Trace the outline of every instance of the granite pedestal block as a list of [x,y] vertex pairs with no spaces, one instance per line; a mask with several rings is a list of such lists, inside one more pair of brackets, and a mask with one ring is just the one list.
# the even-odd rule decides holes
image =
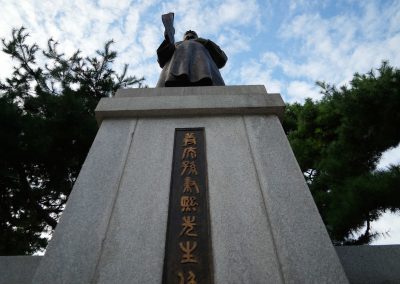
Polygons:
[[96,114],[100,128],[72,192],[54,236],[36,272],[33,283],[161,283],[165,248],[174,135],[175,128],[205,128],[208,177],[214,283],[347,283],[347,279],[296,161],[279,120],[283,113],[284,103],[278,94],[268,94],[263,86],[225,86],[221,87],[199,87],[120,90],[115,98],[102,99],[97,107]]
[[400,283],[400,245],[388,245],[370,246],[364,245],[362,246],[340,246],[336,247],[336,250],[350,282],[356,284],[391,284]]
[[22,256],[0,256],[0,284],[19,284],[30,283],[43,256],[28,256],[24,255]]

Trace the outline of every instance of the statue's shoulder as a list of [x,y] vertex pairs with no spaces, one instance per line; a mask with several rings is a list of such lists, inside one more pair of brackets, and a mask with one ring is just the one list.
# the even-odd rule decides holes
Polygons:
[[180,42],[176,42],[175,45],[176,47],[182,44],[184,42],[182,41],[178,41]]

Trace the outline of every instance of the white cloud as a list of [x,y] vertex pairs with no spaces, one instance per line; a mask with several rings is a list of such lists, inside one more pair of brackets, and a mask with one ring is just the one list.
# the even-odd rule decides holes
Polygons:
[[289,102],[302,102],[307,98],[311,98],[315,100],[318,100],[322,98],[322,96],[319,92],[315,84],[311,84],[307,82],[303,81],[292,81],[288,84],[287,88],[287,92],[286,92],[288,99]]
[[399,30],[386,32],[388,15],[393,13],[393,7],[387,6],[380,9],[374,1],[362,6],[361,15],[356,15],[353,11],[348,11],[338,15],[324,18],[318,13],[304,13],[295,17],[281,27],[281,39],[292,46],[292,50],[281,63],[282,68],[287,76],[294,78],[304,77],[314,81],[323,80],[337,84],[342,84],[350,80],[355,72],[363,73],[367,72],[373,67],[378,67],[383,59],[389,59],[392,65],[400,64],[400,56],[398,52],[400,47]]
[[396,244],[400,244],[400,228],[399,223],[400,215],[399,213],[385,212],[378,220],[371,223],[372,230],[383,234],[378,237],[378,238],[371,243],[371,245],[383,245]]
[[184,31],[191,29],[196,30],[199,34],[199,36],[214,36],[227,28],[237,28],[246,26],[251,27],[259,27],[261,24],[261,12],[257,1],[252,0],[242,1],[238,0],[218,1],[194,1],[179,0],[175,1],[171,1],[162,5],[162,13],[166,13],[171,11],[175,12],[176,33],[183,36]]
[[[341,85],[350,80],[355,72],[363,73],[379,65],[382,59],[388,59],[392,65],[400,66],[400,1],[390,1],[384,2],[374,1],[354,2],[351,9],[341,9],[335,14],[323,13],[321,7],[325,7],[329,4],[339,7],[334,1],[312,1],[300,0],[275,1],[235,0],[199,1],[174,0],[166,2],[155,0],[86,0],[44,0],[18,1],[0,0],[1,13],[0,22],[0,38],[10,38],[11,28],[24,25],[31,36],[28,42],[37,42],[41,47],[45,47],[48,38],[52,37],[60,42],[59,50],[70,54],[79,48],[83,51],[83,55],[92,55],[108,40],[112,38],[116,41],[114,48],[119,54],[114,66],[115,70],[120,71],[124,63],[130,63],[128,75],[145,76],[150,87],[154,86],[161,70],[157,64],[155,51],[163,36],[161,13],[175,11],[176,36],[179,41],[186,29],[198,30],[199,35],[213,40],[225,50],[229,58],[228,62],[222,71],[226,84],[264,84],[270,93],[279,92],[290,101],[302,101],[306,97],[320,98],[313,81],[322,80]],[[12,72],[11,60],[6,54],[0,52],[0,79]],[[383,155],[380,165],[385,165],[395,157],[394,151]],[[277,13],[277,6],[281,7],[285,13]]]
[[400,163],[400,144],[395,147],[390,149],[389,149],[383,153],[377,165],[377,169],[379,169],[383,170],[390,166],[391,165],[399,165]]
[[[59,42],[59,51],[70,55],[79,48],[83,55],[94,56],[96,49],[101,49],[105,42],[110,39],[115,39],[114,49],[120,52],[115,66],[120,67],[124,63],[130,63],[130,70],[146,70],[147,74],[134,74],[138,76],[144,75],[152,80],[156,80],[152,74],[161,72],[157,66],[155,51],[163,37],[163,29],[161,21],[161,14],[173,10],[176,14],[175,23],[178,41],[185,30],[194,29],[198,31],[201,36],[212,39],[224,49],[230,59],[237,53],[250,50],[250,36],[240,30],[244,27],[253,28],[261,25],[261,14],[258,2],[254,0],[242,1],[238,0],[220,1],[191,1],[179,0],[160,3],[156,0],[140,1],[130,1],[126,0],[114,2],[109,0],[89,1],[72,0],[68,1],[58,1],[34,0],[30,2],[15,2],[0,0],[0,4],[3,11],[0,21],[0,37],[10,38],[11,25],[18,27],[24,25],[31,36],[31,42],[36,42],[44,49],[50,36]],[[3,67],[0,73],[3,79],[10,72],[10,68]],[[5,54],[0,53],[0,62],[7,64],[9,60]],[[156,66],[155,70],[150,70],[147,66]]]
[[[129,1],[115,3],[110,7],[110,2],[102,1],[98,5],[93,1],[55,1],[9,2],[4,3],[0,2],[3,10],[8,13],[3,13],[0,22],[0,37],[9,39],[12,26],[16,27],[25,26],[30,34],[29,42],[37,42],[41,48],[46,48],[47,40],[52,37],[59,42],[59,51],[70,55],[79,48],[83,55],[93,56],[96,50],[101,49],[106,41],[114,38],[116,42],[114,48],[118,48],[119,54],[117,65],[122,66],[121,62],[138,63],[151,53],[154,57],[154,40],[150,42],[148,37],[143,39],[143,46],[137,42],[137,31],[140,26],[140,20],[139,13],[145,11],[152,2],[148,1],[134,3],[128,8]],[[2,79],[10,74],[10,68],[4,65],[1,69],[0,75]],[[9,60],[7,55],[0,53],[0,62],[6,64]],[[145,31],[155,32],[149,26]],[[131,52],[135,52],[134,57]],[[141,76],[145,74],[135,74]]]
[[389,22],[388,32],[391,33],[399,32],[400,28],[399,24],[400,22],[400,1],[396,1],[393,3],[393,7],[390,8],[385,16],[387,17],[387,19]]
[[274,80],[271,76],[271,70],[265,69],[263,65],[253,60],[241,66],[239,73],[240,77],[239,82],[240,84],[257,85],[265,85],[269,93],[280,93],[282,88],[281,86],[281,82]]
[[0,72],[0,80],[3,78],[5,78],[11,75],[13,71],[12,67],[13,62],[10,57],[6,56],[0,56],[0,67],[1,65]]
[[127,35],[136,34],[139,27],[140,16],[138,11],[136,9],[132,8],[131,7],[128,13],[127,13],[125,21],[123,23],[123,33]]
[[281,61],[279,57],[276,53],[268,51],[261,55],[261,61],[267,66],[271,68],[273,68],[277,66],[281,65]]
[[217,13],[217,18],[220,25],[230,25],[232,24],[236,26],[250,24],[254,25],[258,22],[260,15],[259,6],[256,1],[247,1],[233,0],[229,0],[225,2],[222,2],[218,8]]
[[139,41],[143,48],[143,54],[144,58],[148,58],[154,56],[157,49],[160,43],[159,39],[159,35],[160,31],[159,30],[156,26],[152,25],[146,25],[142,31],[141,30]]
[[12,2],[8,2],[2,3],[0,1],[2,13],[1,11],[2,16],[1,17],[2,19],[0,20],[2,24],[0,24],[0,34],[2,38],[6,35],[8,35],[11,31],[12,26],[10,26],[10,23],[13,23],[13,25],[20,26],[23,21],[23,19],[19,9],[16,9],[16,8]]
[[[119,52],[118,64],[125,62],[135,65],[142,64],[148,66],[156,61],[155,50],[162,39],[161,13],[172,11],[176,13],[175,23],[178,41],[186,29],[195,29],[202,36],[212,39],[224,49],[230,59],[224,71],[227,81],[246,83],[262,82],[276,89],[281,89],[284,84],[292,91],[296,82],[304,81],[303,87],[317,80],[323,80],[341,85],[351,79],[354,72],[366,72],[372,67],[377,67],[382,59],[389,59],[392,64],[400,65],[400,39],[399,28],[394,19],[400,19],[399,2],[379,6],[375,3],[362,4],[361,15],[351,10],[329,17],[324,17],[316,10],[320,5],[327,6],[328,0],[317,5],[306,1],[290,1],[281,4],[291,8],[294,17],[289,17],[279,30],[281,45],[288,48],[276,51],[269,48],[270,44],[264,45],[269,49],[261,50],[253,44],[258,38],[259,28],[265,20],[263,16],[273,17],[273,13],[262,13],[262,6],[260,2],[252,0],[244,1],[237,0],[219,1],[192,1],[178,0],[160,3],[156,0],[146,1],[120,1],[116,3],[109,0],[89,1],[48,1],[14,2],[0,0],[4,12],[0,24],[0,37],[9,36],[9,22],[16,26],[25,25],[32,36],[32,40],[44,47],[48,38],[52,36],[61,43],[60,50],[69,54],[79,48],[86,54],[93,54],[95,50],[101,48],[105,41],[112,38],[116,41],[115,47]],[[255,77],[238,79],[234,72],[253,73]],[[262,66],[243,68],[253,64],[252,59]],[[252,56],[241,57],[237,57],[245,52]],[[4,55],[0,53],[0,62],[5,62]],[[269,11],[275,7],[267,4]],[[159,73],[158,69],[150,73]],[[370,33],[377,36],[371,38]]]
[[152,60],[150,60],[137,65],[130,65],[129,70],[129,74],[134,75],[138,76],[136,77],[144,76],[146,80],[143,84],[146,84],[150,87],[155,87],[156,84],[158,80],[159,75],[161,71],[161,68],[159,67],[157,62]]
[[250,40],[249,37],[241,33],[238,30],[230,29],[220,35],[216,41],[221,48],[222,48],[227,55],[228,53],[230,58],[231,57],[240,52],[250,50],[250,48],[249,44]]
[[117,13],[129,7],[131,1],[129,0],[117,0],[119,1],[111,0],[100,0],[97,2],[100,7],[105,9],[117,12]]
[[328,1],[326,0],[311,1],[307,0],[290,0],[288,5],[290,14],[292,14],[296,12],[306,11],[317,6],[320,8],[322,8],[328,4]]

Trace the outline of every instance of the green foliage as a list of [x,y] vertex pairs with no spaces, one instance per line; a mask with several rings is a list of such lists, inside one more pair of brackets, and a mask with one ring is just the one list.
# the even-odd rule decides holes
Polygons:
[[[28,35],[23,28],[12,31],[11,40],[2,39],[3,51],[11,56],[15,63],[12,75],[0,83],[0,167],[0,255],[30,254],[46,246],[46,239],[41,237],[42,231],[54,229],[83,162],[97,131],[97,126],[94,116],[94,110],[100,98],[111,96],[120,88],[135,85],[142,86],[143,78],[126,77],[127,65],[120,76],[110,67],[118,54],[110,49],[112,41],[106,42],[104,50],[98,51],[95,57],[82,57],[79,49],[70,58],[57,51],[58,43],[50,39],[46,50],[41,51],[36,44],[27,44]],[[40,66],[39,62],[46,62]]]
[[[30,254],[46,246],[47,240],[41,236],[43,231],[54,229],[97,130],[94,114],[94,110],[100,98],[113,95],[117,89],[134,85],[142,86],[143,79],[126,77],[127,65],[120,76],[110,67],[118,54],[110,49],[112,41],[106,43],[102,51],[98,51],[95,57],[82,57],[79,50],[69,57],[56,51],[58,43],[50,39],[46,50],[41,51],[36,44],[27,44],[28,33],[22,28],[13,31],[10,41],[3,39],[3,51],[11,56],[15,63],[12,75],[0,83],[0,186],[0,255]],[[400,106],[400,71],[384,63],[377,71],[362,75],[356,74],[348,87],[337,88],[325,83],[319,83],[324,96],[321,101],[315,102],[309,99],[302,105],[296,103],[287,106],[284,127],[334,244],[368,244],[378,233],[371,230],[370,223],[387,210],[395,211],[400,208],[400,165],[392,166],[385,170],[376,170],[376,165],[383,151],[399,144]],[[366,231],[355,239],[353,234],[367,223]]]
[[[349,88],[345,86],[339,89],[323,82],[318,82],[324,96],[321,101],[314,102],[310,99],[305,100],[304,105],[294,104],[287,106],[284,127],[297,158],[331,237],[335,244],[365,244],[370,242],[379,234],[371,229],[370,223],[380,217],[385,210],[397,211],[400,207],[400,165],[392,166],[384,171],[375,169],[383,151],[400,144],[400,71],[383,62],[381,68],[363,75],[355,74]],[[365,225],[367,224],[365,232],[356,238],[354,233]]]

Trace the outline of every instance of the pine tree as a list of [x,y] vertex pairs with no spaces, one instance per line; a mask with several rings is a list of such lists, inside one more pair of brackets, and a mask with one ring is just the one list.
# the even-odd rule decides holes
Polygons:
[[[370,225],[372,221],[376,220],[387,210],[394,212],[400,208],[400,165],[393,165],[385,170],[376,170],[377,163],[384,151],[399,144],[400,140],[400,70],[391,67],[386,61],[380,68],[363,75],[355,74],[349,87],[344,86],[340,88],[322,82],[318,83],[324,96],[321,101],[315,102],[308,98],[303,105],[295,103],[287,107],[284,127],[320,212],[332,239],[335,244],[367,244],[381,233],[372,230]],[[365,227],[361,235],[356,236],[355,232]]]
[[[112,40],[106,43],[103,50],[97,52],[95,57],[83,57],[79,50],[69,57],[57,51],[58,43],[50,38],[46,49],[42,50],[35,44],[27,44],[28,33],[22,28],[13,30],[10,41],[2,39],[3,51],[13,59],[15,63],[12,75],[0,83],[0,168],[0,255],[30,254],[46,246],[46,238],[42,237],[42,232],[54,230],[79,171],[97,131],[97,126],[94,116],[94,110],[100,98],[113,96],[117,89],[135,85],[141,87],[144,79],[126,76],[127,64],[120,76],[111,67],[118,53],[111,50]],[[43,56],[45,64],[38,64],[38,57]]]

